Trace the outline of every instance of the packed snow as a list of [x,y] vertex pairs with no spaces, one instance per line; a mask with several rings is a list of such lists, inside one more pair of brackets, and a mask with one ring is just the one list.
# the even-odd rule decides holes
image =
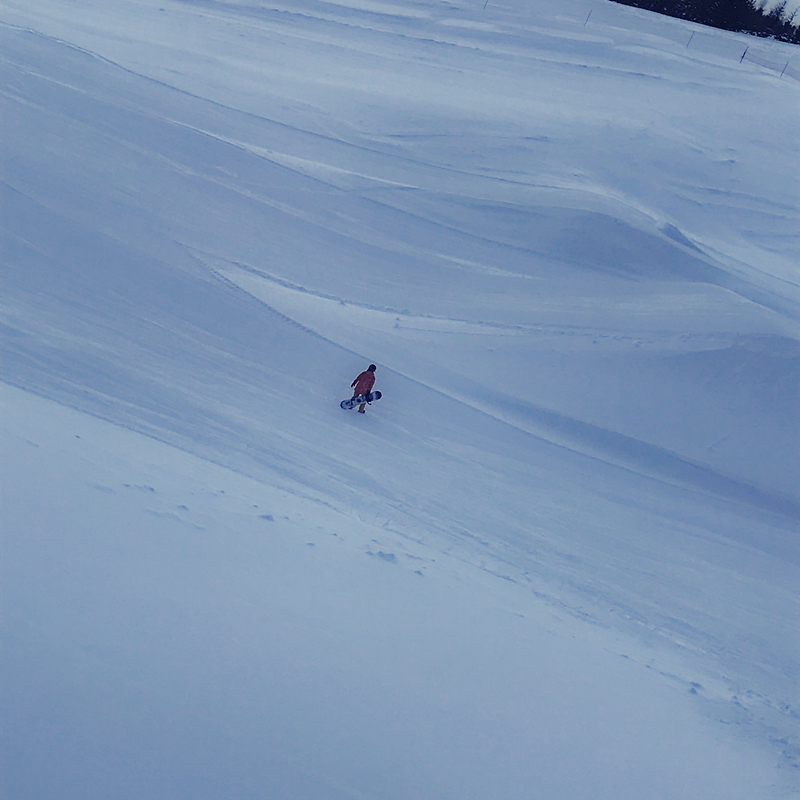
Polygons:
[[[0,13],[2,80],[2,744],[4,795],[10,798],[208,798],[542,800],[749,800],[800,797],[800,592],[800,64],[794,47],[710,29],[611,3],[574,0],[439,2],[432,0],[5,0]],[[373,362],[382,397],[362,414],[340,410],[354,377]]]

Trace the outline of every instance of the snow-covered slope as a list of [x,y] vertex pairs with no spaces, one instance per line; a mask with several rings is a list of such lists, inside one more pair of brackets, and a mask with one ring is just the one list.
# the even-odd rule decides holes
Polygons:
[[[9,790],[19,797],[770,797],[798,792],[798,697],[800,264],[797,129],[800,82],[740,59],[742,39],[611,4],[370,2],[11,2],[2,10],[4,563],[6,681],[4,733]],[[340,411],[350,380],[372,360],[384,398],[363,416]],[[789,46],[763,43],[765,57],[791,59]]]

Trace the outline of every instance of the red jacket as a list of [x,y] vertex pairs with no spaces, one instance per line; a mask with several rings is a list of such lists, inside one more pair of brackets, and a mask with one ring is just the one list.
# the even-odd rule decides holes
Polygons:
[[375,383],[375,372],[367,370],[359,374],[352,385],[354,387],[355,395],[353,396],[364,395],[371,391]]

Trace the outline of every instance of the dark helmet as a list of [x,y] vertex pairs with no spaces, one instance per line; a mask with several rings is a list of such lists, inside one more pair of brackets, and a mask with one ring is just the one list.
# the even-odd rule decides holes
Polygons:
[[376,370],[376,366],[373,364],[372,364],[368,367],[368,371],[375,372]]

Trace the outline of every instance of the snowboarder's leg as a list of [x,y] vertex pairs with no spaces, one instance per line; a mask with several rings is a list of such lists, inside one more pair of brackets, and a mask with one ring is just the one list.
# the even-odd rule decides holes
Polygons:
[[365,413],[365,411],[366,403],[362,403],[359,408],[358,411],[360,413]]

